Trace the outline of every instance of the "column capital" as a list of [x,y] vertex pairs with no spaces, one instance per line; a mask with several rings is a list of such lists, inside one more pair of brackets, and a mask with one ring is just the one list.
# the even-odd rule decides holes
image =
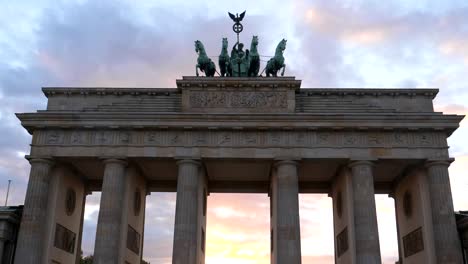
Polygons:
[[351,168],[355,167],[356,166],[360,166],[364,165],[367,166],[371,166],[371,167],[375,166],[375,161],[373,160],[350,160],[349,164],[348,162],[348,167]]
[[298,159],[288,158],[283,159],[279,158],[277,159],[275,159],[275,161],[273,165],[275,168],[281,165],[291,165],[298,166],[299,164]]
[[449,167],[450,165],[454,160],[453,158],[448,158],[450,159],[442,159],[438,160],[434,159],[429,159],[425,161],[424,167],[429,168],[433,166],[444,166]]
[[126,159],[127,158],[117,157],[103,157],[101,159],[104,164],[108,164],[115,163],[120,164],[127,167],[128,163]]
[[201,166],[201,162],[197,159],[189,158],[180,158],[182,159],[177,159],[176,164],[178,165],[189,164],[193,164],[197,166]]
[[25,157],[29,162],[30,164],[37,163],[43,163],[47,164],[51,166],[55,164],[55,162],[53,158],[49,157],[43,157],[29,156],[29,155]]

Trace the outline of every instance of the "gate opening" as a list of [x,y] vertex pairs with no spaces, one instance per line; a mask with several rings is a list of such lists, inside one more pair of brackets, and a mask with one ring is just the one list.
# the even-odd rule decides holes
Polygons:
[[270,198],[265,194],[240,194],[212,193],[208,198],[207,224],[206,233],[206,264],[270,264]]

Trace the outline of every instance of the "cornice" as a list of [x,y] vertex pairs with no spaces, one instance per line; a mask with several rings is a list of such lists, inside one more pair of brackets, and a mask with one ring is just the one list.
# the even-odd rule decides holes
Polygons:
[[185,76],[181,79],[176,80],[177,87],[180,88],[243,88],[251,87],[252,88],[296,88],[298,91],[301,85],[301,80],[296,80],[295,77],[258,77],[254,78],[224,77],[216,77],[212,78],[202,77],[195,77]]
[[316,130],[320,129],[337,130],[353,130],[357,131],[374,130],[419,130],[442,131],[451,134],[458,126],[463,117],[458,115],[443,115],[439,113],[425,114],[367,114],[363,113],[357,114],[299,114],[295,113],[289,114],[251,114],[247,115],[237,114],[211,114],[177,113],[125,113],[53,112],[43,111],[45,112],[17,114],[23,125],[31,134],[35,129],[68,128],[83,128],[87,129],[106,128],[118,128],[143,129],[147,128],[176,129],[234,129],[238,130],[247,129],[262,130],[266,129],[275,130]]
[[230,80],[230,77],[225,80],[210,80],[206,79],[198,80],[184,79],[176,81],[179,88],[142,88],[136,87],[132,88],[116,87],[43,87],[42,90],[46,97],[61,96],[134,96],[142,95],[157,96],[176,94],[181,94],[180,89],[189,87],[202,88],[224,88],[245,88],[249,87],[256,88],[296,88],[296,94],[304,96],[318,96],[322,97],[335,96],[377,97],[381,96],[402,97],[424,97],[434,99],[440,90],[434,88],[420,89],[371,88],[303,88],[299,89],[301,81],[293,78],[284,77],[279,80],[270,78],[262,78],[263,80],[247,80],[250,78],[234,78],[239,80]]
[[129,95],[133,96],[144,95],[154,96],[167,95],[173,94],[180,93],[180,90],[176,88],[134,88],[126,87],[128,88],[120,87],[43,87],[42,90],[45,96],[49,98],[49,97],[61,95],[72,96],[120,96]]
[[427,97],[433,99],[435,98],[439,91],[439,89],[435,88],[302,88],[296,93],[304,96],[321,96],[325,97],[330,96],[355,96],[359,97],[366,96],[370,96],[375,97],[384,96],[399,97],[397,96],[416,97]]

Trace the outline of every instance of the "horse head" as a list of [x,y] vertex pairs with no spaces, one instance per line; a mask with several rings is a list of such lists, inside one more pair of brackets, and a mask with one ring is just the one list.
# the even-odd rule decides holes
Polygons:
[[199,50],[199,42],[197,39],[195,42],[195,50],[197,54]]
[[228,44],[228,39],[227,38],[223,38],[222,41],[222,46],[223,50],[225,47],[227,50]]
[[252,44],[253,46],[257,46],[258,44],[258,36],[253,36],[252,40]]
[[282,40],[281,40],[278,46],[283,52],[286,48],[286,45],[287,41],[288,40],[284,39]]
[[197,40],[195,42],[195,51],[198,53],[204,51],[204,47],[201,41]]

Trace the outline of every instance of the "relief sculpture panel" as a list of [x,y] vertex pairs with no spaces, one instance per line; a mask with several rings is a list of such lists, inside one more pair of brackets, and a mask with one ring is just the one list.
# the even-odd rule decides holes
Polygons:
[[[64,130],[44,131],[45,136],[38,135],[38,138],[34,141],[34,145],[43,145],[78,146],[82,145],[93,146],[144,146],[177,147],[284,147],[311,148],[359,148],[380,149],[401,148],[438,148],[437,156],[442,157],[447,154],[447,145],[445,141],[434,139],[442,136],[435,132],[421,132],[385,131],[366,132],[346,131],[337,132],[333,131],[285,130],[258,130],[254,131],[246,130],[209,130],[131,130]],[[135,140],[139,138],[143,140]]]
[[275,92],[273,91],[243,91],[239,92],[227,91],[192,91],[189,96],[190,108],[287,108],[287,91],[282,91]]

